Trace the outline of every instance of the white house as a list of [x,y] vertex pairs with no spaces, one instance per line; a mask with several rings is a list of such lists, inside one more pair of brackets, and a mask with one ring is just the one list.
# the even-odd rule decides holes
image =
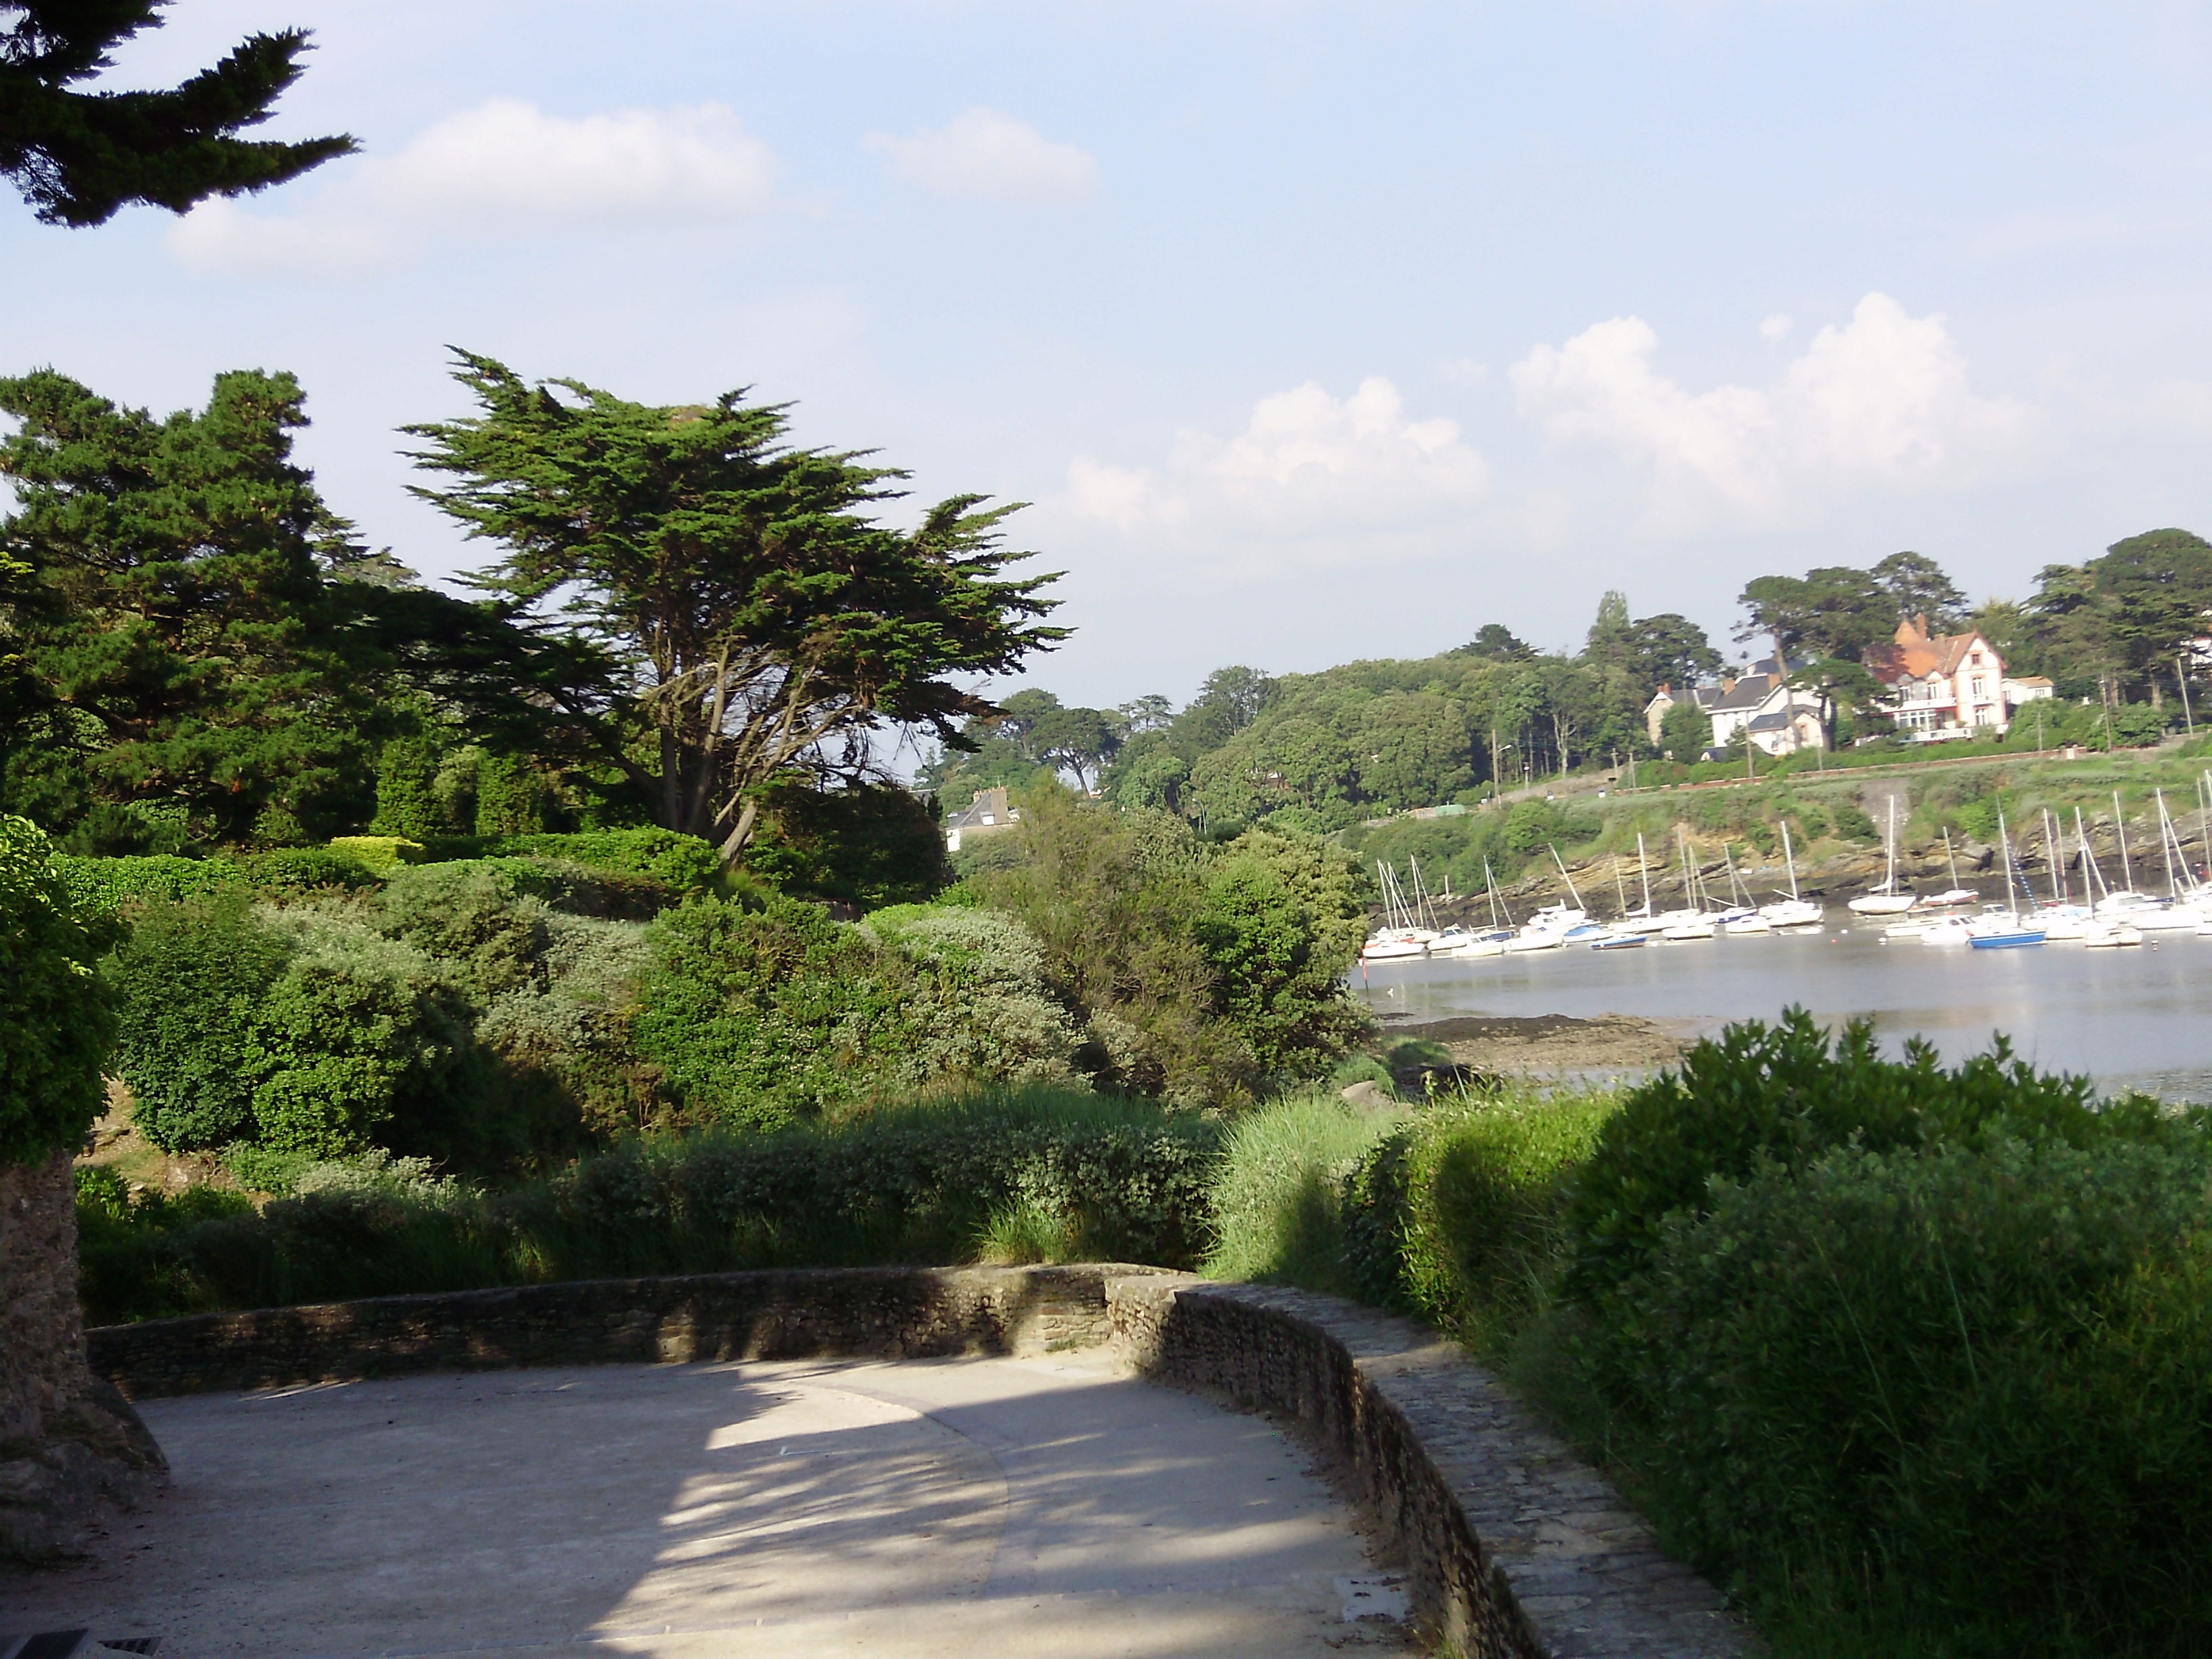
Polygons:
[[1788,685],[1786,672],[1772,659],[1762,659],[1741,678],[1726,678],[1717,684],[1675,690],[1664,684],[1646,706],[1645,717],[1652,743],[1658,744],[1662,723],[1668,712],[1680,702],[1692,702],[1710,717],[1712,749],[1725,749],[1741,733],[1763,752],[1773,757],[1824,745],[1825,738],[1816,697]]
[[971,840],[1001,830],[1018,822],[1018,810],[1010,808],[1007,788],[1001,787],[977,791],[969,805],[946,821],[945,828],[947,852],[958,852],[964,838]]
[[[1930,636],[1923,617],[1901,621],[1891,645],[1872,648],[1863,654],[1863,665],[1890,693],[1888,708],[1904,737],[1922,741],[1966,737],[1980,732],[2001,735],[2008,728],[2009,710],[2003,664],[1999,654],[1979,632]],[[2025,691],[2027,682],[2014,682]]]

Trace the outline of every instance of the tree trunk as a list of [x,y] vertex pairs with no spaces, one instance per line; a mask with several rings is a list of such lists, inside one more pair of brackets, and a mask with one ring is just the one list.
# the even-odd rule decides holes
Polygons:
[[64,1152],[40,1164],[0,1165],[0,1558],[45,1562],[79,1553],[111,1504],[134,1507],[167,1481],[167,1468],[160,1449],[127,1401],[88,1367],[79,1299],[73,1177],[70,1156]]

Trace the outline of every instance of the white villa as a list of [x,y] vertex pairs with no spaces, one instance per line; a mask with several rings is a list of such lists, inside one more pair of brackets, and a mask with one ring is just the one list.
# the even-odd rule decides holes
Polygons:
[[1711,720],[1711,748],[1724,749],[1741,734],[1765,755],[1778,756],[1824,746],[1825,738],[1816,696],[1789,685],[1787,672],[1775,659],[1759,660],[1742,677],[1724,678],[1717,684],[1684,688],[1679,692],[1663,684],[1646,706],[1645,717],[1651,740],[1656,745],[1664,716],[1681,701],[1693,702]]
[[1967,737],[1980,732],[1999,736],[2008,730],[2012,706],[2051,695],[2051,682],[2039,677],[2008,682],[2001,656],[1979,632],[1930,636],[1924,616],[1900,622],[1893,644],[1867,651],[1863,665],[1891,692],[1890,709],[1903,737],[1923,741]]

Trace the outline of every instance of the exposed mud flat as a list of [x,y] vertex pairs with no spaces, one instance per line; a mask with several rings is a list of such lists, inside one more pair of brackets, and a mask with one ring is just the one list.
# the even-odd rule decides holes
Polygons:
[[1553,1014],[1522,1018],[1465,1015],[1428,1020],[1384,1018],[1383,1028],[1390,1037],[1413,1036],[1442,1044],[1458,1063],[1501,1073],[1554,1073],[1650,1068],[1674,1063],[1686,1048],[1686,1038],[1670,1026],[1651,1019],[1624,1014],[1607,1014],[1587,1018]]

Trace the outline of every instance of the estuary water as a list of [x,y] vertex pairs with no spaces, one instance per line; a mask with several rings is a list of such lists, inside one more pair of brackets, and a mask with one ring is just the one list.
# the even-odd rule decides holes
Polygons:
[[2043,1069],[2089,1074],[2107,1089],[2140,1088],[2174,1100],[2212,1102],[2212,940],[2185,933],[2150,933],[2141,948],[2086,950],[2076,945],[1981,951],[1885,939],[1879,926],[1844,926],[1845,913],[1833,910],[1820,933],[1747,936],[1603,952],[1575,947],[1498,957],[1375,963],[1353,969],[1351,988],[1379,1015],[1431,1018],[1462,1013],[1506,1016],[1627,1014],[1649,1018],[1688,1035],[1705,1034],[1732,1020],[1774,1017],[1788,1004],[1803,1005],[1826,1024],[1869,1014],[1891,1045],[1922,1035],[1953,1061],[1986,1048],[1994,1032],[2008,1035],[2016,1053]]

